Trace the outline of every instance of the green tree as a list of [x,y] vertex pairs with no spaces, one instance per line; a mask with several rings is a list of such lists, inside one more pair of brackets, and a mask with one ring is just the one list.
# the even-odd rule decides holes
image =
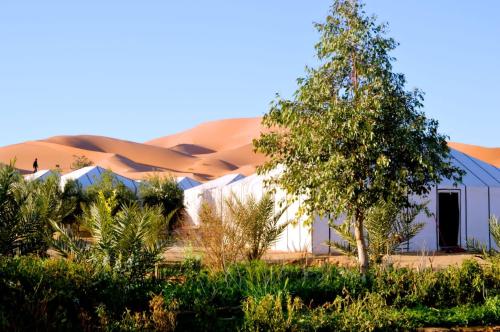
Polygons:
[[[107,170],[101,174],[97,181],[83,190],[83,195],[84,205],[88,206],[97,201],[101,192],[107,199],[114,195],[118,203],[115,206],[113,213],[117,213],[122,205],[130,205],[138,200],[137,197],[125,184],[118,180],[110,170]],[[74,188],[75,192],[74,194],[77,195],[78,188]]]
[[173,177],[161,177],[158,175],[148,177],[145,181],[142,181],[139,192],[139,196],[142,202],[146,206],[162,206],[165,216],[175,210],[176,212],[171,223],[169,225],[172,229],[180,224],[184,210],[184,192],[177,184],[177,183]]
[[74,210],[71,204],[63,204],[61,191],[59,183],[59,177],[55,175],[51,176],[43,181],[35,180],[26,182],[12,164],[0,167],[0,254],[6,255],[34,253],[40,255],[45,255],[50,243],[52,234],[51,221],[59,222]]
[[393,58],[389,53],[398,45],[393,39],[386,36],[386,25],[377,23],[374,17],[367,16],[363,10],[363,5],[354,0],[335,0],[325,23],[315,24],[322,37],[315,47],[320,64],[317,69],[307,68],[307,76],[298,80],[298,88],[292,101],[278,96],[263,119],[263,124],[270,130],[253,143],[257,150],[267,155],[269,159],[258,171],[264,173],[281,165],[283,170],[276,182],[295,197],[304,196],[304,210],[311,216],[316,214],[339,216],[345,212],[354,229],[359,264],[363,272],[368,268],[364,223],[369,210],[381,200],[395,203],[399,208],[410,205],[408,198],[411,194],[422,195],[428,193],[433,185],[445,177],[459,181],[462,173],[451,164],[445,136],[438,132],[437,120],[428,119],[422,111],[423,94],[420,90],[406,91],[404,75],[392,71]]

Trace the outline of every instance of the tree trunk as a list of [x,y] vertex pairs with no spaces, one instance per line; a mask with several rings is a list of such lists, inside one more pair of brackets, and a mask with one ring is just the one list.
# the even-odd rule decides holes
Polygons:
[[356,218],[354,224],[354,228],[355,238],[357,246],[358,260],[360,270],[362,274],[366,274],[369,266],[369,261],[368,259],[365,238],[363,231],[363,218],[361,213],[356,213]]

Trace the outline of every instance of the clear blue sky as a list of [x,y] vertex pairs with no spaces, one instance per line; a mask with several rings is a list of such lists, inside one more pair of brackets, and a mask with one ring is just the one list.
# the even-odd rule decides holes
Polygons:
[[[313,45],[319,37],[311,23],[323,20],[332,1],[325,0],[185,1],[159,1],[93,0],[79,1],[1,0],[0,8],[0,146],[62,134],[95,134],[142,141],[184,130],[204,121],[223,118],[260,116],[268,110],[269,103],[277,92],[289,97],[295,89],[295,79],[303,75],[305,65],[315,64]],[[398,59],[396,69],[406,74],[410,88],[419,87],[426,92],[425,110],[428,115],[439,120],[442,131],[456,141],[489,146],[500,146],[500,19],[500,1],[412,0],[367,0],[367,11],[390,23],[391,33],[401,44],[394,54]]]

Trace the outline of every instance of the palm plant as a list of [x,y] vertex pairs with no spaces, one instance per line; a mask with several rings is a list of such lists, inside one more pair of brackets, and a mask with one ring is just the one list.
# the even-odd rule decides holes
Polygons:
[[[409,241],[420,232],[424,225],[423,223],[414,221],[421,212],[429,213],[426,207],[427,203],[417,204],[401,210],[393,203],[384,201],[380,201],[378,205],[369,209],[366,219],[365,226],[368,242],[368,252],[370,260],[376,263],[380,263],[384,255],[393,253],[404,243]],[[331,226],[343,240],[341,241],[333,241],[329,243],[331,245],[342,253],[350,255],[356,255],[356,241],[352,229],[351,224],[349,220],[345,220],[342,224],[332,224]]]
[[72,211],[72,206],[62,203],[62,193],[59,186],[59,180],[58,176],[52,176],[43,181],[25,181],[15,168],[13,162],[9,165],[0,166],[0,254],[9,255],[34,253],[40,255],[45,255],[50,243],[52,234],[50,223],[59,221]]
[[251,194],[243,200],[233,193],[226,201],[226,205],[231,219],[241,230],[242,235],[245,240],[244,254],[248,260],[253,260],[260,259],[264,254],[279,238],[288,225],[289,221],[281,223],[279,221],[286,209],[286,207],[276,211],[274,198],[270,192],[266,192],[259,201]]
[[163,216],[161,207],[147,207],[141,208],[138,204],[124,205],[115,213],[118,203],[115,192],[108,198],[103,192],[99,192],[95,201],[89,208],[84,210],[82,222],[90,234],[90,238],[86,239],[74,234],[68,229],[57,223],[53,223],[53,227],[57,230],[59,237],[52,242],[54,246],[62,256],[88,262],[96,266],[108,268],[118,273],[124,274],[132,278],[142,278],[153,269],[155,264],[161,259],[161,255],[168,245],[168,236],[167,227],[173,213],[166,217]]
[[498,248],[500,248],[500,222],[496,216],[491,216],[490,220],[489,218],[489,222],[490,232],[492,237]]

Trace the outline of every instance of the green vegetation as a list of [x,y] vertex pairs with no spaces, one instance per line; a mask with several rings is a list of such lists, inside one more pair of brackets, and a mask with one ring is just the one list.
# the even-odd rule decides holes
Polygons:
[[[367,250],[370,260],[375,263],[381,263],[383,256],[394,254],[399,247],[417,235],[419,231],[423,228],[424,224],[415,220],[419,214],[424,212],[429,215],[429,213],[426,208],[427,203],[419,204],[413,204],[407,208],[401,209],[396,205],[392,203],[383,201],[378,204],[367,211],[365,223],[366,234],[369,239],[367,246]],[[340,224],[332,224],[331,227],[339,234],[343,241],[334,241],[330,244],[341,252],[350,255],[356,255],[357,251],[355,237],[352,231],[351,223],[347,220]]]
[[141,184],[139,196],[144,206],[162,206],[166,217],[171,211],[176,211],[170,224],[170,228],[173,229],[180,224],[184,210],[184,192],[177,184],[173,177],[161,177],[158,175],[149,177],[144,181]]
[[73,157],[74,159],[70,167],[71,170],[77,170],[85,167],[92,166],[94,163],[88,158],[84,155],[74,155]]
[[171,217],[165,218],[162,213],[162,208],[158,206],[141,208],[136,204],[122,207],[116,214],[112,212],[116,210],[117,204],[116,195],[106,198],[103,192],[99,192],[97,201],[84,211],[82,218],[84,228],[90,232],[90,239],[85,239],[68,231],[62,226],[53,221],[52,225],[57,233],[58,238],[53,241],[53,245],[63,257],[70,257],[79,261],[86,261],[93,264],[97,268],[108,268],[115,272],[133,279],[145,278],[146,274],[152,272],[156,263],[160,261],[161,255],[166,248],[168,234],[167,230],[169,221]]
[[215,205],[205,201],[202,205],[199,212],[200,220],[200,228],[196,240],[197,244],[204,249],[204,262],[213,268],[225,270],[229,265],[245,258],[250,261],[261,259],[264,253],[279,239],[289,222],[278,222],[286,209],[275,210],[275,202],[272,194],[266,191],[260,200],[249,194],[244,200],[233,194],[223,201],[219,210],[216,209]]
[[[380,264],[382,257],[413,237],[422,227],[414,218],[426,208],[410,201],[408,197],[427,193],[431,185],[443,177],[460,180],[461,173],[447,161],[448,151],[444,136],[437,133],[437,122],[426,118],[421,111],[422,92],[406,92],[404,75],[392,73],[392,59],[389,54],[397,44],[385,35],[385,27],[366,15],[356,0],[336,0],[324,24],[316,25],[322,35],[316,49],[322,63],[318,69],[309,69],[307,78],[300,80],[295,100],[277,99],[263,123],[274,130],[255,141],[256,149],[270,156],[261,173],[283,165],[283,172],[277,183],[295,197],[304,197],[304,210],[311,216],[347,214],[346,223],[334,226],[347,243],[335,244],[344,251],[357,254],[361,269],[340,267],[327,264],[319,267],[295,264],[268,264],[259,260],[286,228],[287,223],[277,223],[285,210],[277,209],[271,193],[265,193],[262,198],[232,196],[220,202],[220,210],[206,201],[200,209],[201,226],[197,235],[198,244],[203,250],[203,261],[188,259],[181,263],[162,264],[162,257],[170,242],[172,227],[182,221],[183,193],[172,178],[151,177],[144,182],[138,197],[108,171],[99,180],[84,190],[76,181],[67,182],[62,191],[58,175],[42,181],[26,181],[15,169],[13,164],[0,166],[0,330],[13,331],[92,330],[117,331],[395,331],[430,326],[444,327],[500,324],[500,255],[492,250],[479,265],[476,259],[440,270],[399,268]],[[500,223],[492,217],[489,223],[493,239],[500,246]],[[76,169],[88,165],[90,160],[81,155],[72,166]]]
[[398,45],[393,39],[386,36],[386,26],[377,23],[373,17],[365,14],[359,1],[346,0],[335,0],[325,22],[316,25],[321,37],[315,48],[320,64],[318,68],[308,68],[306,77],[298,80],[299,86],[292,101],[277,97],[262,122],[271,130],[254,142],[256,149],[268,156],[270,160],[258,170],[263,173],[281,166],[283,171],[276,183],[296,197],[304,197],[304,210],[310,216],[321,215],[337,217],[345,213],[354,231],[359,264],[363,272],[369,267],[365,235],[368,212],[382,202],[396,205],[400,209],[411,205],[409,197],[428,193],[432,185],[444,178],[461,179],[462,172],[451,164],[445,135],[439,134],[437,121],[427,118],[421,110],[423,94],[420,90],[406,91],[404,75],[392,71],[393,58],[389,54]]
[[73,212],[74,206],[71,202],[65,200],[59,186],[58,176],[52,176],[42,182],[38,181],[25,181],[21,175],[16,171],[13,164],[0,166],[0,255],[27,254],[33,253],[40,255],[44,255],[49,246],[51,235],[50,221],[60,221]]
[[[500,223],[497,217],[496,216],[492,216],[489,221],[489,225],[491,236],[496,244],[499,249],[500,247]],[[500,254],[500,252],[497,252],[497,254]]]
[[113,210],[113,214],[117,213],[121,206],[135,203],[138,199],[134,193],[114,176],[110,170],[106,170],[103,174],[101,174],[99,179],[89,186],[83,191],[83,196],[84,204],[87,206],[97,201],[101,193],[108,199],[113,196],[117,203]]
[[303,331],[333,330],[340,331],[409,330],[424,326],[441,326],[445,327],[500,324],[500,265],[481,265],[473,261],[439,271],[384,268],[371,268],[364,277],[358,270],[327,265],[320,267],[305,267],[293,265],[270,265],[260,262],[231,265],[224,271],[214,272],[204,269],[195,261],[186,261],[180,265],[161,269],[162,278],[132,279],[105,269],[95,270],[92,265],[59,259],[42,259],[34,257],[0,257],[0,329],[5,330],[87,330],[92,329],[115,330],[154,330],[162,327],[167,330],[190,331],[196,330]]

